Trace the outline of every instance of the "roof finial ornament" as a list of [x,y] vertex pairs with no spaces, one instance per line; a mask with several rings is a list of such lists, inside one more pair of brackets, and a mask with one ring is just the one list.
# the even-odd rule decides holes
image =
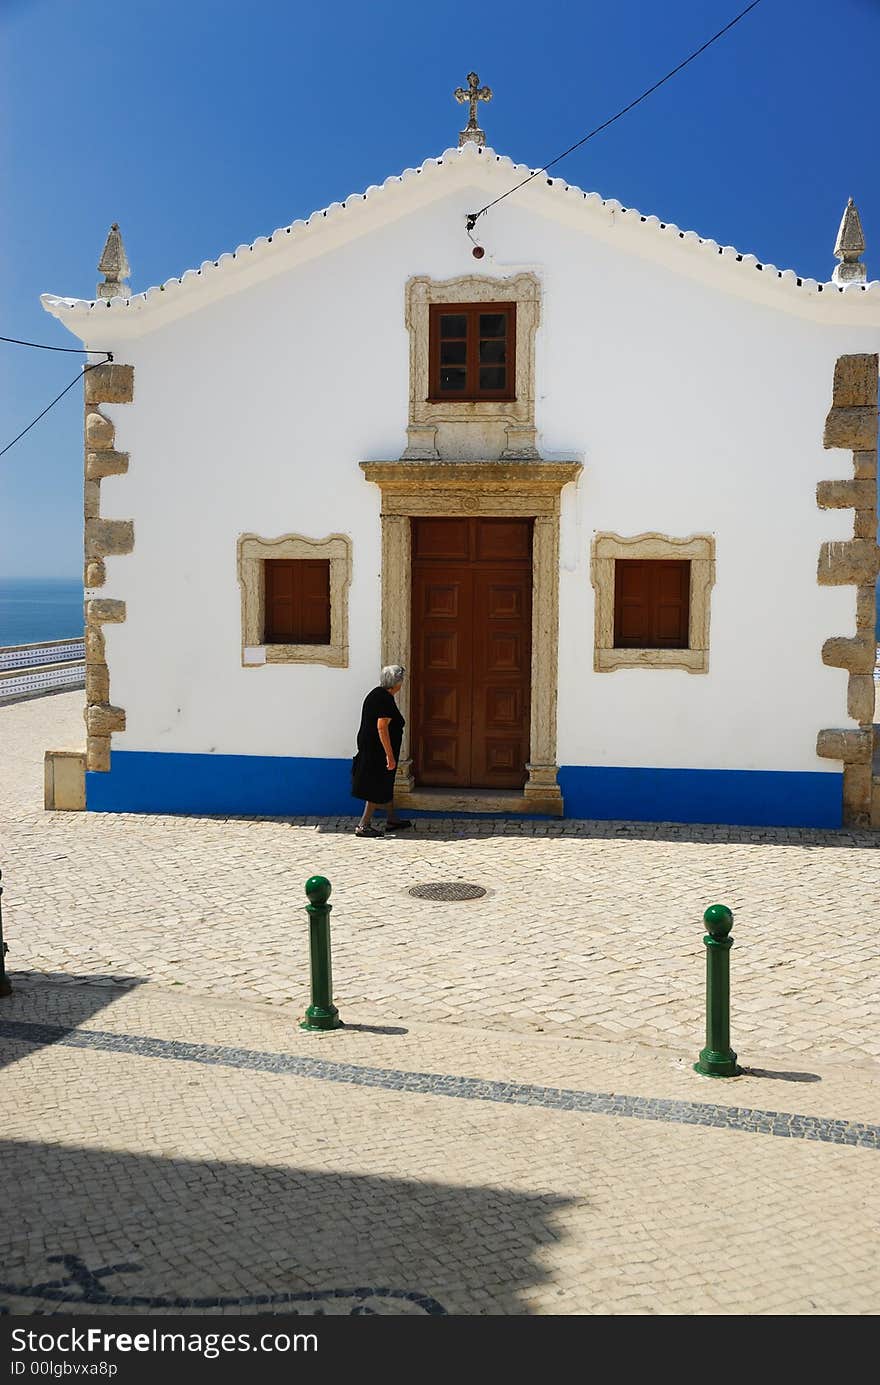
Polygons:
[[842,216],[833,255],[842,262],[836,266],[832,276],[832,282],[840,285],[856,282],[864,282],[867,276],[866,267],[859,258],[865,251],[865,241],[858,211],[851,196]]
[[97,285],[96,298],[107,300],[117,296],[129,296],[130,289],[127,279],[130,273],[130,269],[118,223],[113,223],[107,237],[97,268],[105,277],[105,281]]
[[480,87],[478,73],[472,72],[467,76],[468,88],[457,87],[453,95],[460,104],[469,102],[469,116],[466,128],[459,133],[459,148],[468,143],[474,143],[482,147],[486,141],[485,133],[479,126],[477,120],[478,101],[491,101],[493,94],[492,90],[487,86]]

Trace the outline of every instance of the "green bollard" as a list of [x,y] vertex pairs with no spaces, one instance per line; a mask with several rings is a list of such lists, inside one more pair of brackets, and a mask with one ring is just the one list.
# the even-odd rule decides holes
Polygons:
[[311,983],[311,1003],[299,1027],[311,1031],[325,1031],[343,1027],[336,1008],[333,1004],[333,997],[329,916],[332,906],[327,902],[331,893],[331,884],[324,876],[313,876],[306,882],[305,891],[310,902],[305,908],[309,916]]
[[733,940],[729,935],[733,925],[733,914],[725,905],[712,905],[705,911],[703,921],[708,931],[703,940],[706,948],[706,1045],[700,1053],[698,1062],[693,1065],[696,1072],[710,1077],[729,1077],[738,1075],[741,1071],[736,1062],[737,1054],[730,1048],[730,984],[729,961]]
[[[7,949],[3,936],[2,919],[2,885],[0,885],[0,998],[6,997],[12,994],[13,989],[5,968],[5,953]],[[0,879],[2,879],[2,872],[0,872]]]

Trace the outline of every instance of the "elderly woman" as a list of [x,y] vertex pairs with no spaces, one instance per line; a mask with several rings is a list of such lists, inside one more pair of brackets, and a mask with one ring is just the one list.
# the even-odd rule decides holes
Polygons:
[[409,820],[395,817],[392,804],[395,773],[402,740],[404,720],[394,700],[402,685],[405,671],[401,665],[388,665],[381,670],[379,685],[369,693],[363,703],[361,723],[357,738],[358,751],[352,762],[352,796],[365,801],[364,811],[355,831],[355,836],[377,838],[383,835],[372,826],[372,816],[377,807],[387,807],[386,830],[392,832],[412,828]]

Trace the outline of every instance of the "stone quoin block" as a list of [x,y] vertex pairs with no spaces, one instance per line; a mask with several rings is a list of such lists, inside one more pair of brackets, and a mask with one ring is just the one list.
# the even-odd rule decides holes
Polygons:
[[86,454],[86,468],[85,472],[87,481],[98,481],[106,476],[123,474],[128,471],[129,461],[129,454],[109,449],[91,451]]
[[858,480],[877,480],[877,467],[878,457],[876,448],[869,451],[855,451],[853,457],[854,478]]
[[853,538],[872,541],[876,539],[878,519],[876,508],[866,509],[856,509],[854,517],[853,532]]
[[873,734],[871,730],[837,729],[825,729],[818,733],[816,750],[818,756],[842,761],[846,764],[865,764],[870,767],[873,748]]
[[[865,644],[869,647],[874,645],[874,634],[876,619],[876,588],[874,584],[869,583],[861,585],[857,588],[856,613],[856,629],[859,637],[866,637]],[[854,671],[863,672],[871,672],[870,668],[862,668]]]
[[839,448],[860,451],[876,449],[878,438],[878,416],[876,407],[831,408],[826,419],[823,443],[824,448]]
[[870,825],[872,783],[871,764],[847,764],[844,769],[843,780],[843,800],[844,820],[847,825],[866,827]]
[[104,636],[99,626],[89,626],[85,630],[85,648],[87,664],[93,663],[106,664],[106,654]]
[[125,621],[126,615],[125,601],[114,599],[92,599],[86,603],[86,618],[91,623],[120,623]]
[[[822,662],[829,666],[847,669],[852,673],[861,674],[872,673],[874,667],[876,646],[873,636],[873,607],[872,605],[871,635],[861,635],[855,638],[838,636],[827,639],[822,648]],[[872,585],[869,589],[873,601],[874,589]]]
[[847,710],[850,717],[863,725],[873,723],[875,708],[875,686],[873,674],[851,674],[848,683]]
[[86,766],[89,771],[107,772],[110,768],[110,739],[109,735],[89,735],[87,739]]
[[85,564],[84,573],[84,586],[87,588],[95,588],[104,585],[106,578],[106,570],[103,561],[94,559],[89,561]]
[[106,736],[115,731],[125,731],[126,715],[124,709],[102,703],[88,706],[86,713],[86,724],[89,735]]
[[100,510],[100,489],[98,481],[86,479],[84,483],[84,520],[95,520],[99,518]]
[[133,521],[127,520],[104,520],[88,518],[85,525],[85,539],[86,553],[88,557],[99,557],[111,555],[124,555],[133,551],[134,543]]
[[878,551],[877,544],[860,538],[846,541],[834,541],[821,544],[817,573],[817,582],[821,585],[857,585],[874,581],[878,568]]
[[133,383],[134,371],[132,366],[112,363],[105,363],[94,368],[87,373],[84,380],[85,400],[87,404],[114,403],[127,403],[133,400]]
[[833,394],[833,404],[835,408],[842,408],[877,405],[878,399],[878,368],[880,361],[878,354],[854,354],[842,356],[837,360],[834,373]]
[[87,450],[113,449],[115,437],[115,428],[112,422],[96,411],[90,411],[86,413],[85,426],[85,438]]
[[816,499],[818,508],[837,508],[872,509],[876,501],[876,484],[870,480],[860,479],[838,479],[821,481],[817,484]]
[[86,699],[88,704],[97,704],[109,702],[109,669],[105,663],[91,663],[86,665],[85,682]]

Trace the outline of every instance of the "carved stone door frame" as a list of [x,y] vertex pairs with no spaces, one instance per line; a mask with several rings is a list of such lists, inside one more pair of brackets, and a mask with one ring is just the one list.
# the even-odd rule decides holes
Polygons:
[[[534,519],[533,560],[530,752],[524,792],[470,791],[460,805],[472,811],[501,810],[562,815],[563,803],[557,780],[556,716],[558,672],[559,549],[560,494],[563,486],[577,480],[582,468],[579,462],[431,462],[391,461],[360,463],[366,478],[381,488],[382,564],[381,656],[383,665],[398,662],[409,670],[412,665],[410,619],[411,585],[411,518],[427,516],[527,517]],[[395,784],[395,803],[408,807],[453,807],[454,794],[416,788],[413,778],[408,728],[405,733]],[[405,679],[400,696],[401,710],[409,723],[409,682]]]

